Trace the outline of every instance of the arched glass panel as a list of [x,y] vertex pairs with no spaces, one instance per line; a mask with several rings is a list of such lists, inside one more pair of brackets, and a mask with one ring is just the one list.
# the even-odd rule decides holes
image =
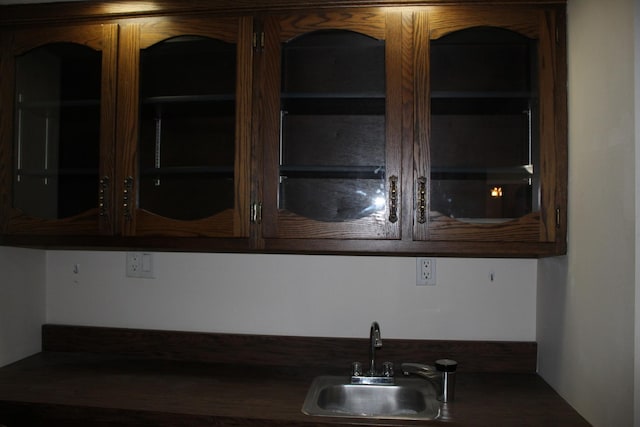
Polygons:
[[142,51],[140,82],[141,123],[139,146],[139,207],[167,218],[183,220],[203,219],[234,207],[235,114],[236,62],[236,45],[204,37],[181,36],[163,41]]
[[279,208],[319,221],[334,222],[347,221],[372,216],[384,216],[385,209],[385,42],[356,32],[328,29],[303,35],[283,44],[282,57],[281,134]]
[[431,42],[430,56],[431,106],[430,160],[431,164],[431,210],[462,221],[476,223],[504,222],[539,210],[539,115],[537,42],[512,31],[494,28],[480,27],[456,32]]
[[99,162],[100,130],[101,53],[83,45],[68,43],[56,43],[34,49],[16,58],[16,86],[15,109],[13,206],[29,216],[45,219],[60,219],[74,216],[97,207]]

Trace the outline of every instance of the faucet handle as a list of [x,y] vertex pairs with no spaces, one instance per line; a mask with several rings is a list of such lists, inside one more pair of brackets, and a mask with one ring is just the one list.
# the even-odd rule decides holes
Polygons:
[[362,367],[362,363],[357,361],[352,363],[352,376],[362,376],[363,372]]
[[455,372],[457,368],[457,363],[455,360],[449,359],[440,359],[435,362],[435,366],[438,371],[443,372]]
[[383,361],[382,371],[382,375],[386,377],[393,377],[394,375],[394,367],[392,362],[388,361],[384,362]]

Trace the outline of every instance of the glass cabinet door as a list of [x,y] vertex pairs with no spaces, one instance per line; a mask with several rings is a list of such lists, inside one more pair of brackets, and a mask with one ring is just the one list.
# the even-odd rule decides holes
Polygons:
[[[542,93],[541,87],[548,78],[541,66],[549,53],[541,49],[538,15],[533,13],[528,24],[521,27],[506,28],[491,20],[470,22],[458,28],[450,21],[441,29],[431,26],[428,66],[430,124],[428,140],[429,174],[418,181],[419,190],[429,195],[428,208],[417,214],[417,223],[428,225],[429,239],[538,240],[546,238],[540,219],[543,178],[545,172],[541,163],[541,152],[553,146],[553,140],[544,140],[540,131],[541,116],[549,113],[549,98],[550,93]],[[546,111],[541,111],[541,102],[547,102]],[[466,233],[473,230],[474,237]]]
[[[302,226],[304,236],[312,238],[350,237],[355,238],[396,238],[399,234],[399,166],[391,153],[400,149],[392,134],[400,127],[387,112],[399,100],[387,96],[398,83],[393,68],[396,45],[389,46],[383,14],[377,17],[350,15],[346,25],[334,27],[339,21],[323,25],[311,17],[302,18],[284,17],[266,22],[266,33],[278,33],[279,46],[265,46],[265,55],[271,55],[271,50],[280,53],[272,59],[273,68],[264,75],[279,76],[279,80],[269,82],[269,88],[279,88],[268,102],[274,114],[264,121],[275,124],[266,145],[264,211],[265,237],[300,237]],[[371,30],[364,25],[368,18],[380,26]]]
[[[246,96],[238,98],[240,67],[250,67],[250,63],[239,54],[239,26],[237,18],[218,22],[214,20],[165,24],[161,22],[140,25],[139,68],[139,82],[137,106],[138,140],[130,142],[137,158],[135,170],[124,177],[126,199],[123,208],[125,227],[131,223],[130,234],[148,235],[169,233],[232,237],[247,235],[248,214],[242,216],[249,195],[247,190],[239,191],[240,184],[248,181],[247,132],[237,124],[249,121],[239,115],[247,110]],[[241,90],[247,90],[245,80]]]
[[108,83],[114,81],[115,26],[85,26],[40,32],[15,32],[12,59],[3,78],[14,84],[7,93],[13,93],[13,108],[4,111],[13,111],[11,152],[12,162],[11,215],[8,227],[9,234],[95,234],[112,232],[109,205],[112,165],[100,160],[101,153],[112,147],[113,125],[112,86]]
[[236,52],[235,44],[204,37],[179,36],[158,43],[141,51],[140,76],[140,102],[139,175],[138,204],[140,208],[164,217],[182,220],[196,220],[212,216],[234,207],[235,116]]
[[508,30],[481,27],[454,32],[431,42],[430,78],[431,82],[431,136],[430,140],[431,178],[431,211],[468,223],[496,223],[509,221],[539,210],[539,160],[537,62],[536,41]]

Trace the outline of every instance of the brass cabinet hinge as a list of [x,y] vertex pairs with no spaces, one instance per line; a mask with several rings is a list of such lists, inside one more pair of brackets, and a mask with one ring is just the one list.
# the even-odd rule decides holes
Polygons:
[[262,220],[262,203],[260,202],[255,202],[251,204],[250,215],[250,219],[251,223],[256,224],[260,224]]
[[558,207],[556,210],[556,226],[559,227],[560,227],[561,223],[561,219],[560,210]]
[[265,41],[265,36],[264,32],[260,31],[262,32],[254,32],[253,35],[253,48],[256,50],[262,50],[264,49]]

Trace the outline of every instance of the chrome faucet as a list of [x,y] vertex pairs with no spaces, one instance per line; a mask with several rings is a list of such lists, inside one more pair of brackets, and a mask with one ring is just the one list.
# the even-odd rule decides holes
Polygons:
[[374,321],[371,325],[370,330],[370,342],[369,357],[370,365],[369,376],[377,376],[377,372],[375,364],[375,350],[382,347],[382,341],[381,337],[380,328],[378,322]]
[[389,384],[394,384],[394,371],[392,362],[384,362],[382,371],[380,372],[376,369],[375,354],[376,349],[382,347],[382,342],[379,324],[373,321],[370,328],[369,347],[369,362],[370,364],[368,372],[364,373],[360,362],[352,362],[352,369],[351,384],[374,384],[378,385]]
[[457,362],[450,359],[440,359],[435,362],[435,366],[416,363],[403,363],[400,368],[405,375],[418,375],[432,383],[436,389],[438,399],[445,403],[450,402],[454,400],[455,386],[455,373],[457,366]]

